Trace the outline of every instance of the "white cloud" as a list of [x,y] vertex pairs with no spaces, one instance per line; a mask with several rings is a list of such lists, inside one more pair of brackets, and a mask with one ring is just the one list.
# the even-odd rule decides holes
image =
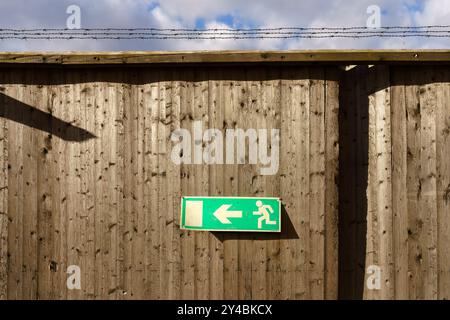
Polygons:
[[427,0],[423,11],[418,12],[413,15],[418,24],[423,25],[431,25],[435,24],[450,25],[450,1],[446,0],[442,1],[443,0]]
[[[67,16],[66,7],[72,4],[78,4],[82,10],[82,27],[144,27],[193,28],[199,19],[203,20],[206,27],[226,27],[225,21],[219,17],[233,16],[232,27],[326,26],[364,26],[368,17],[366,10],[369,5],[376,4],[383,10],[382,25],[447,24],[450,19],[450,0],[404,0],[400,1],[384,0],[361,0],[357,1],[339,0],[246,0],[166,0],[157,2],[152,0],[76,0],[31,0],[0,1],[0,23],[2,27],[15,28],[64,27]],[[141,40],[111,40],[97,41],[93,40],[49,41],[12,41],[0,40],[0,51],[43,50],[177,50],[272,49],[362,48],[450,48],[449,39],[432,39],[428,38],[410,39],[346,39],[282,40],[278,39],[226,40],[161,40],[157,41]]]

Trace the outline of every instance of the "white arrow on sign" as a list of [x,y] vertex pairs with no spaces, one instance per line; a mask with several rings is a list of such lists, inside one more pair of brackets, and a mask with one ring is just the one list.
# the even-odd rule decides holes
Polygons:
[[228,210],[231,206],[232,205],[225,204],[223,205],[222,205],[215,211],[213,215],[223,224],[231,224],[231,221],[227,219],[229,218],[241,218],[242,216],[242,211],[228,211]]

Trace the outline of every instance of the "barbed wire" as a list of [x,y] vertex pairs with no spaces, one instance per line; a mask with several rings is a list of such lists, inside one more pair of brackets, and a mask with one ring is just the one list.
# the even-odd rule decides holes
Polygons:
[[[21,37],[17,36],[7,37],[0,37],[0,40],[16,39],[17,40],[224,40],[261,39],[310,39],[351,38],[355,39],[379,37],[384,38],[386,37],[393,38],[392,36],[373,35],[363,36],[339,36],[332,35],[328,36],[259,36],[245,36],[223,37],[172,37],[168,36],[162,37],[145,37],[141,36],[125,37],[103,37],[99,36],[81,37],[74,36],[72,37],[50,37],[46,36],[36,37]],[[450,38],[450,35],[411,35],[409,36],[396,36],[401,38],[412,37],[442,38]]]
[[176,28],[88,28],[76,29],[44,28],[26,29],[0,28],[0,40],[16,39],[21,40],[84,40],[88,39],[97,40],[188,40],[264,39],[306,39],[341,38],[351,38],[355,39],[368,38],[405,38],[416,37],[439,38],[450,38],[450,25],[428,25],[426,26],[386,26],[375,29],[366,27],[290,27],[268,28],[243,28],[239,29],[227,28],[212,28],[198,29]]
[[203,32],[130,32],[81,32],[77,31],[69,32],[0,32],[0,35],[4,36],[8,35],[13,36],[79,36],[137,36],[183,36],[192,35],[201,36],[212,35],[216,36],[239,35],[319,35],[321,34],[326,35],[337,35],[346,34],[353,35],[372,34],[376,35],[381,34],[391,35],[400,34],[400,35],[407,34],[450,34],[450,30],[436,30],[424,32],[425,31],[411,30],[405,31],[345,31],[332,33],[325,31],[316,31],[312,32],[308,31],[303,32],[291,31],[286,32],[272,31],[256,32],[258,31],[240,32],[213,32],[209,31]]

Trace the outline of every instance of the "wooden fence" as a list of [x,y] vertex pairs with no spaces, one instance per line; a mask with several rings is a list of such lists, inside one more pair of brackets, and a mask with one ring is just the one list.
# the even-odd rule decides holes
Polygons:
[[[337,298],[338,255],[338,92],[338,71],[337,67],[261,66],[140,67],[133,66],[100,68],[43,66],[18,68],[6,66],[0,69],[0,236],[0,297],[10,299],[222,299],[310,299]],[[194,120],[201,120],[206,128],[280,128],[280,166],[276,175],[260,176],[259,165],[175,165],[170,159],[172,144],[169,134],[177,128],[190,129]],[[180,198],[185,195],[279,196],[283,200],[282,233],[276,234],[220,233],[181,231],[179,227]],[[81,290],[67,290],[67,268],[72,265],[79,266],[81,271]]]
[[[340,290],[340,298],[393,299],[450,299],[450,119],[450,68],[446,66],[386,66],[358,66],[347,71],[341,83],[340,118],[341,137],[340,180]],[[380,290],[369,290],[366,283],[370,275],[366,273],[369,266],[379,266],[381,274]]]
[[[0,67],[0,268],[0,299],[40,298],[61,299],[222,299],[450,299],[450,78],[450,52],[323,52],[213,53],[47,55],[0,54],[0,63],[13,64]],[[176,165],[169,159],[173,144],[169,136],[177,127],[191,130],[193,121],[201,120],[204,128],[280,129],[280,163],[277,175],[260,175],[261,164],[217,165]],[[263,234],[180,231],[179,226],[179,204],[181,195],[280,196],[283,204],[281,234]],[[67,290],[68,266],[81,267],[81,290]],[[343,68],[337,66],[350,64],[352,58],[361,65]],[[380,283],[372,282],[378,269]]]

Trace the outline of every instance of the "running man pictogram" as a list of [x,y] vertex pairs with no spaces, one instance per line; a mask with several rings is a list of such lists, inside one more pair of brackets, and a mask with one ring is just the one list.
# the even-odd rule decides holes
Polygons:
[[260,215],[262,216],[258,218],[258,229],[262,229],[262,223],[264,220],[266,224],[272,225],[276,224],[276,221],[271,221],[270,218],[270,214],[274,212],[273,208],[269,205],[263,205],[262,201],[258,200],[257,202],[256,200],[256,206],[258,207],[258,211],[254,211],[253,214],[256,215]]

